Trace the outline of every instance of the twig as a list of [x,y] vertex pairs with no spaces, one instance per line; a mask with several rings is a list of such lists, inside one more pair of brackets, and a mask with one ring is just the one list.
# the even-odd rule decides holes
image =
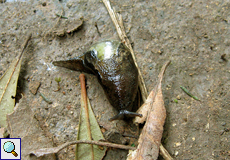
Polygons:
[[95,22],[95,26],[100,37],[101,37],[101,34],[98,27],[97,22]]
[[160,153],[162,157],[166,160],[173,160],[173,159],[168,152],[163,146],[164,145],[160,145]]
[[[140,70],[137,64],[136,58],[135,57],[134,52],[127,36],[126,35],[124,28],[123,21],[122,22],[122,17],[121,15],[114,12],[111,7],[109,0],[102,0],[106,7],[115,26],[119,36],[122,42],[123,40],[129,49],[130,49],[133,59],[138,70],[139,77],[139,81],[138,81],[140,89],[142,94],[142,98],[145,103],[146,98],[147,100],[148,95],[146,87]],[[161,144],[160,149],[161,154],[164,154],[165,157],[169,157],[165,160],[171,160],[173,159],[169,154],[166,149]],[[163,150],[162,150],[163,148],[165,149]]]
[[17,61],[11,74],[9,79],[8,80],[6,85],[1,96],[0,101],[1,102],[3,97],[10,82],[13,75],[18,64],[21,59],[21,57],[22,57],[26,47],[27,47],[29,40],[31,39],[32,33],[30,33],[25,42],[23,45],[22,50],[19,56],[18,57]]
[[103,2],[105,5],[115,26],[119,36],[122,42],[125,42],[126,46],[129,48],[131,53],[136,66],[138,70],[139,78],[138,82],[139,84],[140,89],[142,94],[142,98],[144,102],[146,100],[148,95],[147,90],[145,86],[144,80],[142,76],[141,72],[139,68],[135,57],[134,52],[127,36],[126,35],[123,24],[122,17],[120,14],[115,13],[112,9],[109,1],[107,0],[103,0]]
[[68,19],[69,18],[62,15],[56,13],[56,17],[57,16],[64,19]]
[[61,145],[57,147],[51,148],[44,148],[36,150],[30,152],[30,154],[33,154],[37,156],[38,157],[43,156],[47,154],[51,154],[56,153],[67,147],[71,145],[80,144],[92,144],[101,146],[105,146],[115,148],[129,150],[135,150],[136,148],[134,147],[118,144],[106,142],[95,141],[83,140],[77,140],[79,141],[68,142]]
[[199,98],[195,96],[186,89],[185,87],[181,86],[179,87],[188,95],[194,99],[200,101],[200,99]]
[[40,96],[44,99],[43,100],[49,104],[52,104],[52,100],[51,102],[47,97],[46,99],[45,95],[40,92],[40,94],[39,92]]
[[[87,125],[87,132],[88,136],[90,139],[91,141],[92,139],[90,127],[89,114],[88,108],[87,95],[85,81],[85,76],[84,74],[80,74],[79,79],[80,79],[81,87],[81,97],[83,98],[83,102],[84,106],[81,106],[85,108],[86,121]],[[92,155],[92,159],[94,159],[93,145],[91,144]]]

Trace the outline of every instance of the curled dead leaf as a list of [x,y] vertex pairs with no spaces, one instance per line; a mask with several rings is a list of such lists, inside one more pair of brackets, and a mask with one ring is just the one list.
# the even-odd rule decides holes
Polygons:
[[[138,140],[139,145],[138,145],[137,149],[129,154],[127,159],[130,160],[155,160],[158,158],[160,145],[161,145],[161,140],[163,131],[163,127],[165,122],[166,114],[166,108],[165,110],[161,87],[161,83],[163,76],[165,70],[169,63],[168,61],[162,68],[162,69],[158,77],[159,77],[158,83],[149,95],[147,100],[140,110],[141,110],[142,114],[148,115],[146,117],[146,122],[142,131],[139,139]],[[141,119],[140,121],[135,121],[136,123],[140,122],[143,123],[145,119]]]

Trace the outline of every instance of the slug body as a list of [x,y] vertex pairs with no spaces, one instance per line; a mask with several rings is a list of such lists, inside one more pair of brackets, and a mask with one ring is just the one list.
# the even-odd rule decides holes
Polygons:
[[57,61],[53,62],[54,65],[63,67],[96,75],[98,80],[102,87],[109,101],[112,106],[118,109],[119,114],[110,119],[111,120],[123,119],[125,117],[143,116],[134,112],[131,112],[132,108],[132,104],[136,96],[138,88],[138,71],[135,65],[131,54],[128,48],[124,44],[117,41],[104,41],[99,43],[95,44],[86,52],[81,56],[71,59],[64,61]]

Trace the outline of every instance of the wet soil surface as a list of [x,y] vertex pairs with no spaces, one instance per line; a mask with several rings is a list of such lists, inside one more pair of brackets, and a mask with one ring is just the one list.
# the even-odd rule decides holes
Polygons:
[[[182,0],[174,2],[168,0],[160,1],[133,1],[111,1],[111,5],[123,16],[124,24],[128,36],[133,45],[138,64],[142,72],[148,91],[153,89],[160,69],[167,60],[171,61],[164,78],[162,87],[165,105],[167,110],[167,115],[162,142],[165,147],[174,158],[179,160],[202,159],[230,159],[230,116],[230,38],[230,2],[219,0],[215,1],[203,0]],[[76,140],[78,120],[80,111],[80,91],[79,72],[53,66],[52,61],[72,58],[82,54],[94,43],[108,39],[119,39],[114,26],[107,11],[102,2],[90,0],[73,1],[69,0],[51,1],[30,1],[26,2],[0,3],[0,76],[4,73],[9,65],[21,50],[21,46],[29,33],[32,33],[32,39],[23,58],[22,66],[18,86],[18,94],[26,97],[34,113],[45,121],[48,129],[54,138],[55,145],[59,145],[68,141]],[[87,92],[95,114],[100,125],[107,130],[114,128],[123,133],[128,123],[124,121],[109,122],[108,119],[118,113],[109,103],[101,87],[93,75],[86,74],[87,80]],[[54,103],[48,105],[38,94],[34,95],[29,89],[30,83],[35,81],[42,83],[38,91],[42,93]],[[63,150],[57,155],[59,159],[74,159],[74,146]],[[111,149],[111,153],[105,159],[126,159],[126,151]],[[200,101],[196,101],[181,90],[179,86],[183,86],[200,99]],[[83,19],[83,25],[71,33],[67,33],[68,29],[73,29],[78,21]],[[54,92],[59,87],[54,79],[61,76],[60,91]],[[69,19],[59,18],[56,14],[63,15]],[[57,30],[64,34],[57,35]]]

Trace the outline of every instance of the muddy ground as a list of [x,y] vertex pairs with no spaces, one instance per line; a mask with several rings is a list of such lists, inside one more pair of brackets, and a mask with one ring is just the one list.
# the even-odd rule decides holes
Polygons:
[[[130,1],[111,1],[111,5],[123,16],[125,29],[134,49],[138,64],[142,72],[148,91],[153,88],[161,67],[167,60],[171,61],[164,78],[162,88],[167,115],[162,142],[165,147],[174,158],[180,160],[203,159],[230,159],[230,97],[230,19],[230,2],[221,0],[212,1],[206,0],[181,0],[173,2],[168,0],[160,1]],[[51,61],[72,58],[85,52],[90,45],[96,42],[107,39],[119,39],[114,26],[106,9],[101,1],[85,0],[73,1],[69,0],[43,1],[32,1],[25,2],[0,3],[0,76],[4,73],[11,62],[19,53],[28,33],[32,32],[32,39],[23,58],[22,66],[18,86],[18,95],[24,94],[31,108],[36,115],[46,122],[47,129],[54,138],[55,145],[59,145],[65,142],[75,140],[80,109],[80,87],[79,76],[80,72],[76,72],[62,68],[53,66]],[[95,114],[100,125],[107,129],[115,128],[121,126],[125,127],[127,122],[121,121],[108,122],[108,118],[114,116],[117,112],[108,102],[101,87],[94,76],[87,74],[87,91]],[[82,17],[84,22],[83,26],[73,33],[58,37],[55,32],[63,29],[65,25],[73,24]],[[29,84],[35,81],[42,83],[39,90],[52,100],[52,104],[46,103],[38,94],[34,95],[29,90]],[[74,145],[58,153],[58,159],[74,159]],[[114,154],[114,159],[126,159],[127,152],[114,149],[110,156]],[[200,98],[199,102],[186,95],[179,87],[184,86],[195,95]],[[61,91],[54,92],[57,88],[56,77],[61,77]],[[61,14],[69,19],[58,18],[57,14]],[[105,159],[112,159],[108,155]]]

